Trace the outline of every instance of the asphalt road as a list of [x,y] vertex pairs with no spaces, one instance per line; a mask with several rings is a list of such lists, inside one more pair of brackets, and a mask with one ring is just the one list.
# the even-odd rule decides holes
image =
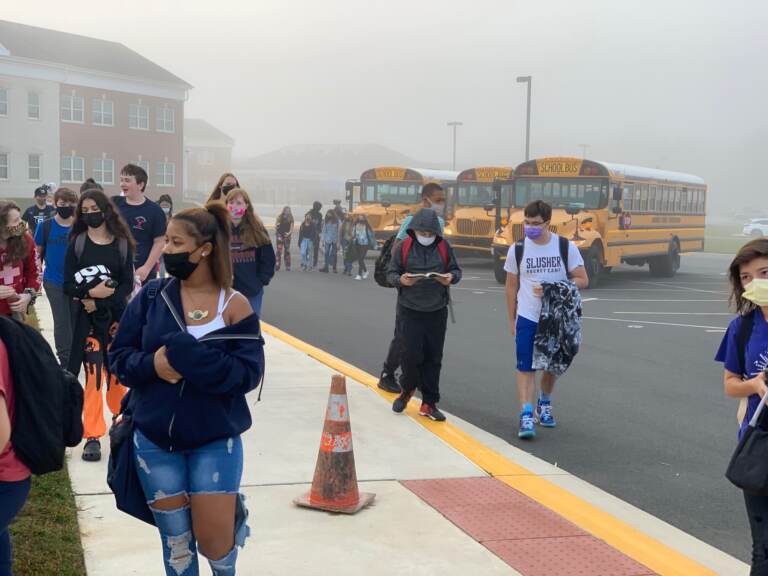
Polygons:
[[[681,270],[674,279],[659,281],[640,268],[618,267],[599,288],[585,292],[584,344],[576,362],[557,387],[552,401],[559,428],[539,431],[536,440],[524,443],[516,438],[518,410],[515,403],[513,340],[508,330],[503,290],[493,279],[490,265],[474,259],[462,259],[465,280],[453,290],[457,324],[449,325],[441,383],[442,407],[477,425],[745,561],[749,558],[748,528],[741,493],[725,480],[724,471],[736,440],[736,402],[723,396],[722,367],[712,360],[731,316],[727,306],[728,288],[724,273],[730,258],[717,255],[684,255]],[[371,278],[360,282],[338,274],[280,272],[266,291],[263,314],[265,321],[377,375],[393,332],[396,292],[378,287]]]

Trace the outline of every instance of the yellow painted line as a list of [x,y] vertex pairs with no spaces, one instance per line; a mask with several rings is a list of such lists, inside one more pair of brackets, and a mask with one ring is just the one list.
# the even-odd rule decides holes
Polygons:
[[[438,423],[418,415],[418,401],[412,399],[405,412],[425,428],[439,437],[483,470],[547,508],[558,514],[661,576],[716,576],[716,573],[604,511],[499,454],[449,422]],[[344,375],[371,388],[390,401],[397,396],[377,389],[378,378],[356,367],[269,324],[261,322],[262,331],[294,347]]]

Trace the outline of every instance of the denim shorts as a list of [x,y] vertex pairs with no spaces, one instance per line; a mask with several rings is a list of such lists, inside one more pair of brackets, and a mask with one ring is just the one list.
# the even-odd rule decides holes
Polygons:
[[534,342],[538,324],[519,315],[516,324],[516,332],[515,336],[516,346],[517,370],[521,372],[535,372],[532,366],[533,360]]
[[170,452],[159,447],[146,438],[139,430],[134,430],[134,442],[137,471],[145,495],[149,504],[162,499],[183,494],[193,495],[200,494],[238,494],[243,468],[243,450],[240,436],[221,439],[191,450],[176,452]]

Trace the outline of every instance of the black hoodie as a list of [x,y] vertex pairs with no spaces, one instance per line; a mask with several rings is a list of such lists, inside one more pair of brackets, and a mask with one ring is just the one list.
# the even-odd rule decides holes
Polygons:
[[[405,273],[426,273],[433,272],[444,273],[449,272],[453,274],[452,284],[457,284],[463,276],[457,262],[452,247],[441,236],[441,229],[439,219],[435,211],[431,209],[423,208],[414,216],[406,232],[413,239],[405,267],[402,263],[402,251],[399,245],[395,250],[388,269],[388,281],[394,286],[398,287],[398,304],[415,311],[430,312],[440,310],[448,305],[449,297],[448,287],[444,286],[434,279],[420,279],[411,287],[401,286],[400,276]],[[414,230],[424,230],[434,232],[436,236],[435,242],[429,246],[422,246],[416,238]],[[438,249],[438,242],[445,242],[448,249],[448,267],[444,266],[443,260]]]

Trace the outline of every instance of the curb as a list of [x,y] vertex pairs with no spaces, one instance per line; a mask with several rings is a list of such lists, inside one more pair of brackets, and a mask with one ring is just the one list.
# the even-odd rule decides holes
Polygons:
[[[489,474],[578,526],[585,531],[662,576],[716,576],[715,572],[569,492],[499,454],[449,422],[437,423],[418,415],[418,401],[412,400],[405,412],[418,423],[444,441]],[[372,389],[390,402],[396,395],[377,389],[378,378],[352,365],[273,326],[262,321],[261,325],[264,332],[303,352],[327,366]]]

